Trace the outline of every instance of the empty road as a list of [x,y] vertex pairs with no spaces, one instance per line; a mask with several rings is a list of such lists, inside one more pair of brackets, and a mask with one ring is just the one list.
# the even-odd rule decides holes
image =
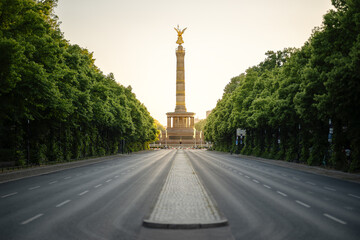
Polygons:
[[[7,239],[185,239],[341,239],[357,239],[360,235],[360,185],[358,184],[303,172],[257,161],[244,159],[238,156],[201,150],[158,150],[123,156],[103,162],[0,184],[0,239]],[[143,228],[142,223],[143,218],[150,213],[164,184],[175,158],[180,154],[189,159],[201,183],[217,205],[218,209],[228,220],[229,226],[215,228],[183,230]]]

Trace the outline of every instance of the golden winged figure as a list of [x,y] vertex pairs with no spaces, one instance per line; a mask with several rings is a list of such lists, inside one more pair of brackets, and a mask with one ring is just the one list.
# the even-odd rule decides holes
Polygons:
[[182,36],[182,35],[187,28],[184,28],[182,31],[179,27],[179,25],[177,25],[177,28],[173,28],[177,31],[178,35],[178,38],[176,42],[176,43],[180,45],[184,43]]

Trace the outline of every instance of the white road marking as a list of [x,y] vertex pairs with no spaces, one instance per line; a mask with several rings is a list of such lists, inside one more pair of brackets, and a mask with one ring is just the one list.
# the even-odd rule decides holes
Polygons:
[[62,206],[70,202],[72,200],[65,200],[65,201],[55,206],[57,207],[57,208]]
[[99,185],[94,186],[94,188],[97,188],[103,185],[101,184],[97,184]]
[[69,176],[67,177],[65,177],[64,180],[70,179],[72,177]]
[[87,190],[83,192],[78,194],[80,196],[81,196],[89,192],[88,190]]
[[120,176],[117,175],[113,178],[118,178]]
[[105,182],[107,183],[112,181],[112,179],[111,179],[110,179]]
[[34,186],[36,187],[32,187],[27,190],[33,190],[41,187],[39,186]]
[[239,175],[244,175],[240,172],[238,172]]
[[310,205],[309,205],[298,200],[296,200],[296,204],[297,203],[305,207],[310,208]]
[[251,178],[249,176],[245,175],[245,178]]
[[360,196],[355,195],[351,194],[348,194],[349,196],[360,199]]
[[12,196],[17,194],[19,192],[12,192],[14,193],[7,194],[2,196],[1,198],[4,198]]
[[271,189],[271,187],[267,185],[264,184],[263,186],[266,188]]
[[328,187],[324,187],[324,189],[332,191],[336,191],[336,189]]
[[335,221],[344,225],[347,224],[346,222],[337,218],[326,213],[323,214],[323,215],[334,221]]
[[51,181],[53,182],[49,182],[49,184],[53,184],[59,182],[57,181]]
[[20,223],[23,225],[27,224],[39,218],[45,214],[40,213],[42,214],[39,214],[31,218],[29,218],[29,219],[22,222]]
[[287,197],[287,194],[283,193],[284,192],[277,191],[277,193],[285,197]]
[[255,179],[252,180],[252,181],[259,184],[259,183],[260,182]]
[[310,182],[305,182],[308,184],[315,186],[317,184]]

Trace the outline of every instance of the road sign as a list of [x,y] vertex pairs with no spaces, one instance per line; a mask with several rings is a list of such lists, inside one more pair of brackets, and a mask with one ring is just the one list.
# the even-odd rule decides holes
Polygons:
[[236,135],[238,136],[242,136],[240,135],[245,136],[246,134],[246,130],[238,128],[237,127]]

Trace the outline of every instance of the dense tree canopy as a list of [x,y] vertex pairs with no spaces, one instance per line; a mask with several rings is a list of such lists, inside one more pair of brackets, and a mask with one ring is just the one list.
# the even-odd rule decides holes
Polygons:
[[0,0],[0,157],[1,161],[15,161],[19,164],[24,164],[27,158],[33,163],[41,163],[45,161],[54,161],[75,159],[90,156],[110,154],[122,151],[136,151],[146,148],[148,143],[156,139],[157,132],[154,121],[144,105],[137,100],[130,87],[124,87],[115,81],[113,74],[106,76],[95,66],[92,54],[87,50],[77,45],[72,45],[65,40],[59,28],[57,18],[53,13],[57,0],[51,0],[37,1],[33,0]]
[[[215,149],[225,151],[234,151],[238,150],[245,154],[249,154],[266,157],[305,162],[311,165],[323,165],[335,167],[343,170],[360,171],[360,38],[360,0],[332,0],[335,10],[330,10],[324,17],[322,27],[314,29],[312,36],[301,49],[286,49],[276,52],[270,51],[266,53],[267,58],[258,65],[250,68],[244,73],[231,79],[230,83],[225,87],[223,96],[208,118],[205,128],[205,138],[214,144]],[[246,129],[246,137],[243,145],[236,146],[236,128]]]

